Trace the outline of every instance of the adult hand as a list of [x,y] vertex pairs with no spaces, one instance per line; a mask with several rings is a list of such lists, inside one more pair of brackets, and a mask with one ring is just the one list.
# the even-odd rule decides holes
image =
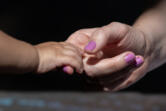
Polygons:
[[72,34],[67,40],[67,42],[69,42],[84,50],[85,50],[86,53],[84,59],[83,58],[84,64],[84,69],[88,76],[94,77],[98,79],[100,83],[103,87],[105,91],[109,90],[112,91],[116,91],[120,89],[125,88],[134,83],[138,80],[145,75],[148,69],[149,60],[148,56],[149,52],[148,48],[149,48],[148,44],[148,40],[146,36],[142,31],[138,29],[125,24],[120,23],[116,22],[114,22],[110,24],[102,27],[97,28],[85,29],[80,30]]

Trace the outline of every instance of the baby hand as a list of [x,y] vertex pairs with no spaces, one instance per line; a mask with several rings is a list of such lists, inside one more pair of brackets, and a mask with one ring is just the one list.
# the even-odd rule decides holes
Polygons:
[[[65,65],[70,66],[75,68],[77,72],[82,73],[83,69],[82,57],[82,53],[81,50],[80,50],[73,45],[69,43],[65,42],[44,42],[46,43],[42,43],[35,46],[38,52],[39,58],[39,62],[37,70],[37,73],[45,73],[49,71],[54,70],[58,67],[64,66]],[[74,73],[72,72],[74,71],[70,72],[68,73]]]

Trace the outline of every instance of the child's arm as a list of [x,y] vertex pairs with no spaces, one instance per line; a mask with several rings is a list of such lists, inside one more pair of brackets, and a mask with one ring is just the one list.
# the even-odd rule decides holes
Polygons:
[[18,40],[13,38],[1,31],[0,32],[0,73],[23,73],[35,71],[38,73],[43,73],[47,72],[51,70],[55,70],[56,68],[64,65],[68,65],[73,67],[76,68],[77,72],[82,72],[83,69],[81,68],[83,67],[82,62],[82,56],[80,50],[79,50],[71,44],[63,42],[48,42],[44,43],[34,46],[25,42]]
[[39,61],[39,57],[37,51],[32,45],[22,41],[18,40],[17,40],[13,38],[1,31],[0,32],[0,73],[21,73],[30,72],[36,69],[38,65]]

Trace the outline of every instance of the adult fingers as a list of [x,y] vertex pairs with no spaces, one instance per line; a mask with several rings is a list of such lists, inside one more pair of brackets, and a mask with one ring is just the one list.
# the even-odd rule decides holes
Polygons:
[[[125,52],[121,54],[111,58],[102,59],[98,61],[95,61],[99,63],[95,63],[94,60],[89,59],[89,60],[86,61],[86,63],[89,67],[86,68],[88,69],[85,69],[88,75],[93,77],[94,75],[94,77],[97,76],[102,76],[109,75],[113,73],[121,70],[125,68],[135,61],[135,54],[132,52],[126,51],[128,52]],[[93,65],[92,67],[94,68],[91,68],[90,66]]]
[[97,28],[90,28],[88,29],[81,29],[75,32],[71,35],[70,35],[66,41],[67,42],[72,44],[82,49],[84,49],[85,45],[89,42],[90,38],[89,38],[96,29],[97,31]]
[[138,56],[140,55],[136,56],[136,59],[134,65],[133,64],[130,68],[130,66],[127,68],[123,70],[118,73],[113,74],[114,76],[114,77],[110,75],[110,76],[106,78],[107,77],[101,78],[99,79],[101,84],[104,86],[104,90],[107,91],[117,91],[121,89],[125,88],[129,86],[138,80],[138,76],[136,76],[137,72],[136,74],[135,71],[137,68],[139,71],[139,67],[142,66],[143,62],[141,61],[144,61],[142,56]]
[[[133,72],[130,77],[129,77],[123,82],[118,86],[113,89],[112,91],[117,91],[128,87],[137,81],[144,76],[146,72],[141,71],[143,67],[144,69],[145,67],[143,66],[147,65],[142,63],[144,62],[144,58],[143,57],[138,55],[137,57],[136,55],[136,66],[141,68],[139,69],[138,70]],[[141,62],[142,60],[143,62]],[[142,67],[140,67],[141,65]]]
[[[82,29],[77,31],[71,35],[70,35],[66,41],[67,42],[72,44],[76,46],[77,46],[80,51],[81,52],[82,52],[81,49],[83,50],[85,46],[89,41],[90,40],[89,37],[89,35],[90,37],[92,33],[96,30],[98,29],[96,28],[89,28],[87,29]],[[70,66],[64,66],[63,69],[63,71],[69,74],[72,74],[73,72],[73,68]]]
[[112,74],[101,77],[98,78],[100,82],[100,84],[104,85],[108,84],[107,85],[109,84],[110,85],[116,81],[122,78],[126,78],[129,77],[133,70],[134,71],[137,67],[136,68],[134,64],[136,63],[134,63],[121,70],[117,72],[113,73]]
[[128,31],[129,31],[130,27],[130,26],[120,23],[116,22],[114,22],[106,26],[99,28],[94,32],[93,33],[90,38],[90,42],[86,45],[85,50],[86,52],[91,53],[95,53],[102,49],[103,48],[108,44],[113,43],[115,43],[119,41],[124,38]]

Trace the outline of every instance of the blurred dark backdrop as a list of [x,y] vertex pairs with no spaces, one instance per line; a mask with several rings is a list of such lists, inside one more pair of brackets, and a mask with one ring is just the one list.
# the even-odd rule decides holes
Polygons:
[[[18,39],[26,41],[32,44],[36,44],[41,42],[50,41],[62,41],[66,40],[69,35],[75,31],[82,28],[87,28],[101,26],[105,25],[113,21],[117,21],[125,23],[132,25],[136,19],[146,8],[150,6],[148,0],[85,0],[79,0],[75,1],[69,0],[52,0],[54,1],[46,0],[39,0],[41,1],[34,0],[33,2],[27,1],[22,1],[18,2],[13,0],[7,0],[1,1],[0,14],[0,29]],[[64,72],[50,72],[44,75],[27,74],[23,75],[4,75],[0,76],[0,90],[12,90],[33,91],[64,90],[75,90],[86,91],[89,89],[96,89],[94,84],[90,84],[86,82],[86,77],[77,75],[69,76],[63,73]],[[166,93],[166,88],[164,84],[166,84],[165,77],[166,77],[165,72],[166,72],[165,65],[148,74],[141,80],[135,84],[128,88],[123,91],[137,91],[151,93]]]

